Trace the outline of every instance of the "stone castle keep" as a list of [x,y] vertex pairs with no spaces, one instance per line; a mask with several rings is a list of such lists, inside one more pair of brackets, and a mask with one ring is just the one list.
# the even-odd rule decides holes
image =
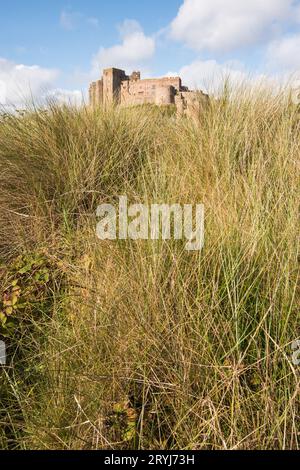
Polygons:
[[187,87],[183,86],[180,77],[172,77],[152,79],[141,79],[140,72],[134,72],[129,76],[122,70],[114,68],[104,69],[102,79],[96,81],[90,84],[89,95],[90,105],[95,108],[103,106],[105,107],[114,103],[126,106],[147,104],[154,104],[159,106],[168,105],[176,105],[178,115],[183,115],[192,116],[199,112],[204,104],[208,103],[209,99],[207,95],[200,91],[190,91]]

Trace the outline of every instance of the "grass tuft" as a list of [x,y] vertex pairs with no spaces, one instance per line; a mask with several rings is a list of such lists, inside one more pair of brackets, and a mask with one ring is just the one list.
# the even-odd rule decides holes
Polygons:
[[[298,227],[300,127],[298,111],[281,97],[265,93],[240,91],[230,98],[225,87],[222,98],[213,100],[197,121],[176,118],[173,113],[150,107],[95,111],[50,105],[47,111],[35,110],[19,115],[0,117],[0,285],[1,335],[8,343],[8,364],[0,369],[0,448],[8,449],[299,449],[299,367],[293,364],[291,343],[299,337],[299,261]],[[124,193],[132,203],[203,203],[205,207],[205,248],[200,252],[186,252],[181,241],[99,241],[95,234],[97,204],[116,201]]]

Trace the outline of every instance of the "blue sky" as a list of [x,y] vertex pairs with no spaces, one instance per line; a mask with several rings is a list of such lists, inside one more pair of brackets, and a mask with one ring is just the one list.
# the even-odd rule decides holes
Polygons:
[[34,96],[40,96],[49,91],[60,98],[80,97],[81,92],[85,93],[89,82],[99,76],[102,67],[113,66],[124,68],[129,72],[140,68],[144,76],[162,76],[168,74],[180,74],[188,85],[207,88],[213,76],[230,75],[235,81],[250,75],[272,77],[300,70],[300,0],[121,0],[100,1],[94,0],[71,0],[67,1],[51,0],[13,0],[9,2],[0,0],[0,102],[16,101],[30,90]]

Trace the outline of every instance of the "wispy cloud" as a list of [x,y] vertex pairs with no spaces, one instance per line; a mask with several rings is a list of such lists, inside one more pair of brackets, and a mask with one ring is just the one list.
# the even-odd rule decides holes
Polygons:
[[76,28],[82,16],[81,13],[71,11],[63,10],[60,15],[60,26],[64,29],[68,31],[70,31]]
[[69,9],[63,9],[60,14],[60,24],[61,28],[67,31],[77,30],[80,26],[85,24],[94,27],[99,27],[99,22],[98,18],[91,16],[87,17],[80,12]]
[[88,24],[92,26],[97,28],[98,26],[99,28],[99,19],[95,17],[88,17],[90,18],[86,18],[88,19],[86,20]]

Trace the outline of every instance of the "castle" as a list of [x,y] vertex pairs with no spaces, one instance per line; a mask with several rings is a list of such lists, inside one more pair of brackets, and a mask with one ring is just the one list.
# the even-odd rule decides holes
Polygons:
[[128,106],[132,105],[153,104],[161,106],[166,105],[175,105],[177,110],[177,115],[182,115],[193,116],[200,111],[203,105],[208,103],[209,99],[207,95],[200,91],[191,91],[186,87],[182,85],[181,77],[170,77],[154,79],[141,79],[140,72],[134,72],[129,76],[122,70],[114,68],[104,69],[102,78],[92,83],[89,88],[89,97],[90,105],[94,108],[103,106],[106,107],[114,103],[121,105]]

